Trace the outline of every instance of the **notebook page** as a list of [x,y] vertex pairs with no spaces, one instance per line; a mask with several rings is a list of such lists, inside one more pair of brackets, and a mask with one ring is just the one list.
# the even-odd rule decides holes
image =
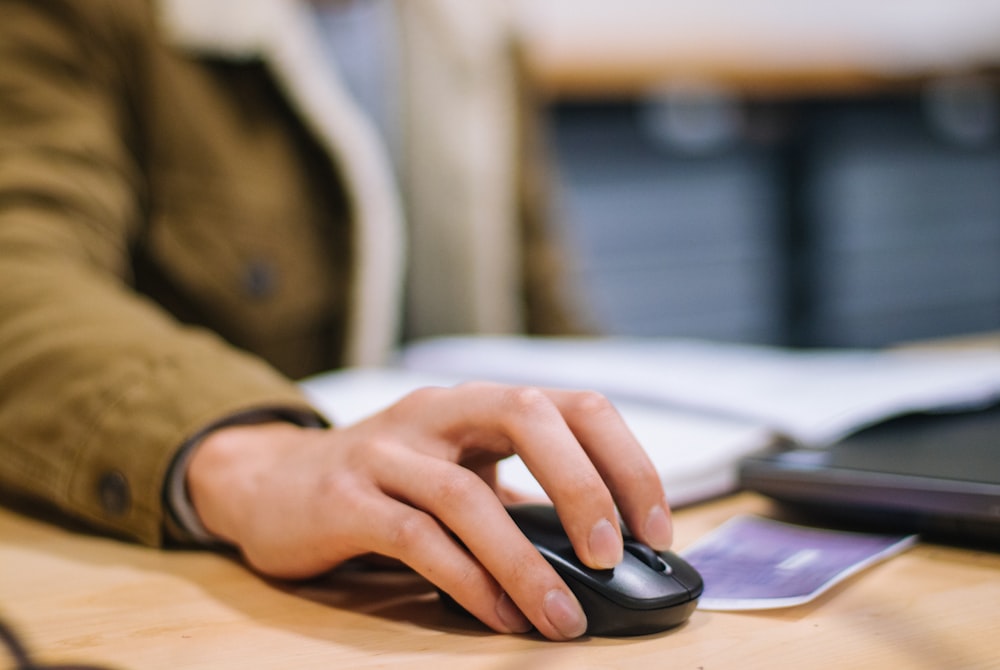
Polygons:
[[795,350],[773,347],[666,338],[581,338],[463,337],[434,339],[412,345],[402,353],[401,365],[412,370],[512,382],[598,390],[617,400],[627,399],[727,416],[766,425],[806,446],[825,447],[857,430],[890,417],[913,411],[970,409],[1000,400],[1000,349],[947,350]]
[[[630,429],[646,450],[663,481],[670,503],[676,507],[732,492],[737,487],[737,465],[740,459],[765,448],[774,442],[776,436],[766,427],[750,422],[625,401],[616,405]],[[409,392],[424,386],[452,386],[463,378],[395,369],[366,369],[336,371],[305,379],[300,385],[315,406],[337,424],[349,425],[388,406]],[[535,496],[545,496],[544,491],[520,459],[515,457],[502,461],[499,467],[500,482],[512,488]]]

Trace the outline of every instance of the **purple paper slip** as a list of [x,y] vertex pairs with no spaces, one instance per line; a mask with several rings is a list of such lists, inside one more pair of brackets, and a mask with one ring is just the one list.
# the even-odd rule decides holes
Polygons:
[[754,516],[739,516],[730,520],[681,553],[702,574],[706,588],[699,605],[700,609],[728,610],[766,609],[792,606],[810,601],[834,585],[861,570],[902,551],[915,542],[916,536],[882,535],[826,530],[788,524]]

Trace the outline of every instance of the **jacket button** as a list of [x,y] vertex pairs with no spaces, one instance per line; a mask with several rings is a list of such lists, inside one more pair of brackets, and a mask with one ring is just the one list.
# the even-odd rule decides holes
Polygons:
[[275,269],[269,262],[262,260],[250,262],[244,273],[244,290],[249,297],[259,300],[269,298],[274,294],[277,284],[277,274]]
[[106,513],[112,516],[122,516],[128,511],[131,505],[131,495],[128,481],[120,471],[112,471],[103,475],[99,482],[99,491],[101,506]]

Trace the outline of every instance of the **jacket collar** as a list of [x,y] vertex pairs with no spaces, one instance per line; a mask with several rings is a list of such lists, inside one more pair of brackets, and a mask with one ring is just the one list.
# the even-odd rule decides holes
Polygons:
[[339,74],[323,53],[320,35],[304,0],[157,0],[161,24],[169,41],[183,50],[204,55],[243,60],[260,59],[267,62],[280,87],[337,166],[352,199],[355,223],[354,247],[354,295],[350,301],[354,312],[349,321],[347,361],[354,365],[384,363],[395,342],[401,305],[405,241],[401,207],[386,153],[369,121],[359,113],[340,81]]
[[186,50],[238,59],[260,57],[268,50],[267,45],[275,34],[286,34],[288,30],[300,31],[302,23],[301,17],[306,8],[296,0],[156,0],[162,24],[170,41]]

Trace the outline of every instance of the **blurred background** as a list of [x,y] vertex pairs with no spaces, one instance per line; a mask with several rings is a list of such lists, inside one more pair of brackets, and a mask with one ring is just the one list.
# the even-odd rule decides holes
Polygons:
[[1000,330],[1000,6],[997,0],[841,0],[835,4],[790,0],[514,0],[524,33],[531,74],[543,95],[558,174],[560,218],[577,259],[578,278],[599,326],[611,334],[680,336],[795,346],[877,346],[909,340]]

